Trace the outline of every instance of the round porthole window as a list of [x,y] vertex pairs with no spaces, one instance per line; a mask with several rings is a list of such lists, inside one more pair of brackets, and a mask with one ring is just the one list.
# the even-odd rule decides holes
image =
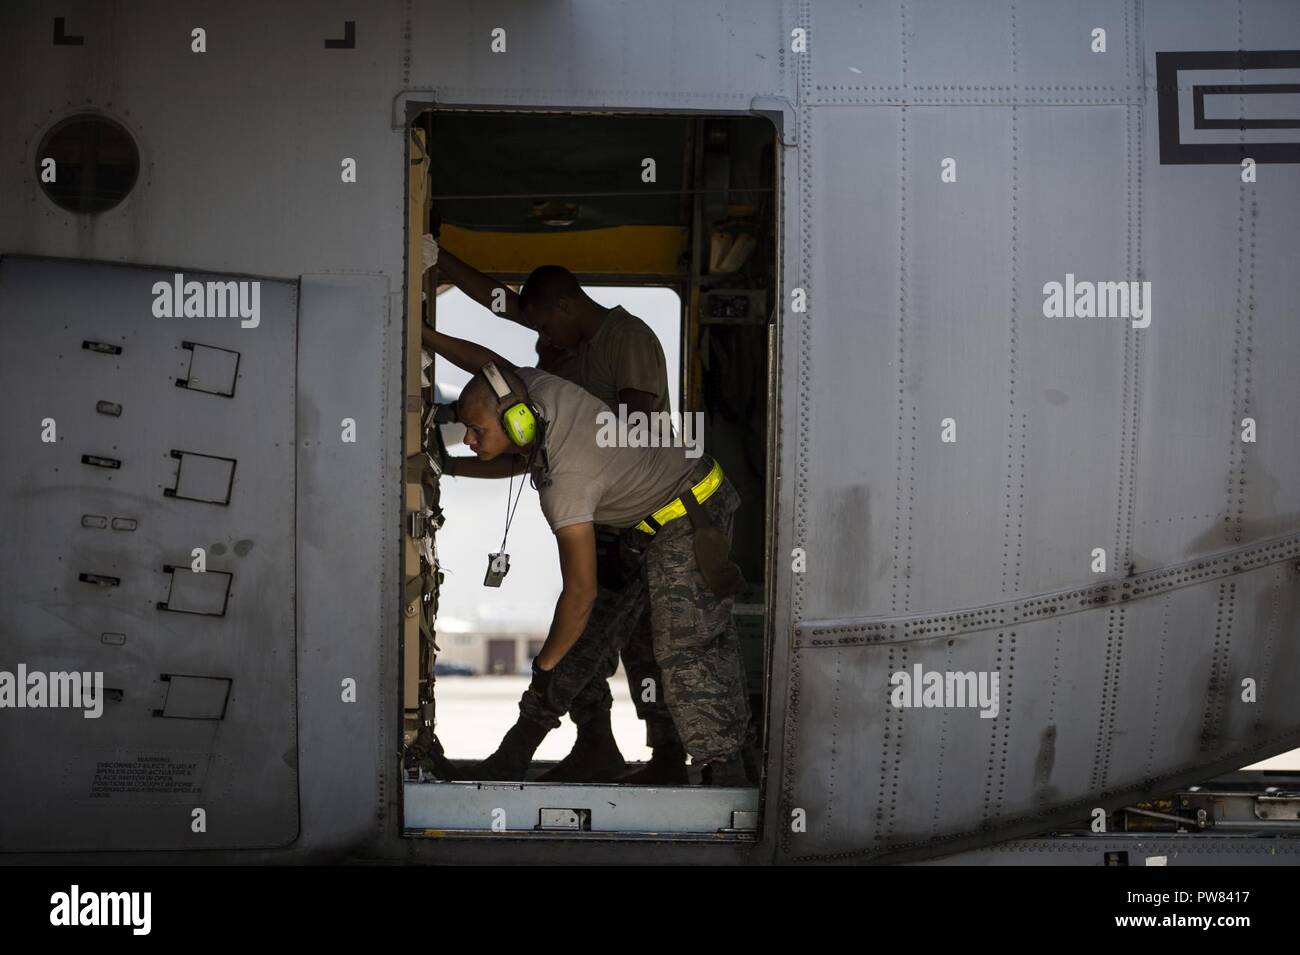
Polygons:
[[56,124],[43,138],[36,159],[36,175],[45,193],[61,208],[80,214],[99,214],[116,206],[128,195],[135,184],[139,174],[139,152],[129,132],[120,123],[99,114],[84,113],[69,117]]

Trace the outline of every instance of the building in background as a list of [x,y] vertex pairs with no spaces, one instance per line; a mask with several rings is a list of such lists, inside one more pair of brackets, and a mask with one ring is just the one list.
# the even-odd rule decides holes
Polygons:
[[532,658],[540,651],[546,633],[512,631],[488,632],[479,630],[440,635],[438,662],[439,666],[470,667],[474,675],[504,675],[530,672]]

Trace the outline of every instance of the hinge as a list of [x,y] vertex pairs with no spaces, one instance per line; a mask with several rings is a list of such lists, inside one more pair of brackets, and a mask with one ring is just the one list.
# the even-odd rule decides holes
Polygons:
[[591,831],[591,811],[587,809],[556,809],[540,808],[538,830]]

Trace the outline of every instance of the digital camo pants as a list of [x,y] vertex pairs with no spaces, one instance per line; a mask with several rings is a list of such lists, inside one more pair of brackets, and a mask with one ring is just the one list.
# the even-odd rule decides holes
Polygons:
[[[520,701],[521,716],[552,728],[560,726],[560,716],[570,709],[578,725],[612,705],[606,680],[616,670],[618,649],[625,648],[624,662],[638,714],[647,722],[647,742],[653,746],[671,742],[673,729],[696,762],[734,757],[745,743],[750,716],[739,637],[731,615],[733,599],[711,595],[695,562],[691,520],[684,516],[665,525],[652,538],[633,531],[624,534],[624,553],[635,569],[622,591],[600,591],[587,628],[554,670],[545,700],[528,690]],[[726,479],[703,505],[711,520],[729,539],[740,496]],[[699,481],[708,472],[708,458],[698,464],[692,480]],[[652,680],[653,699],[645,692],[647,679]]]
[[[690,517],[681,517],[665,525],[651,539],[645,558],[645,578],[648,587],[654,657],[661,671],[664,695],[680,739],[695,762],[714,761],[736,756],[745,744],[750,714],[739,636],[732,617],[733,597],[719,598],[709,592],[695,559]],[[741,501],[731,482],[725,478],[719,488],[702,504],[712,523],[731,539],[734,514]],[[707,473],[707,466],[701,462],[692,478],[697,481]]]
[[[607,680],[616,670],[621,653],[631,695],[639,718],[646,722],[646,744],[653,747],[672,745],[678,738],[664,697],[660,674],[653,655],[650,616],[643,566],[649,538],[637,530],[625,530],[616,541],[601,541],[602,560],[606,559],[605,548],[609,548],[608,557],[620,565],[599,585],[596,601],[584,632],[554,669],[545,701],[528,690],[519,701],[522,717],[555,729],[566,711],[578,727],[609,713],[613,703]],[[609,576],[622,577],[622,586],[609,586]]]

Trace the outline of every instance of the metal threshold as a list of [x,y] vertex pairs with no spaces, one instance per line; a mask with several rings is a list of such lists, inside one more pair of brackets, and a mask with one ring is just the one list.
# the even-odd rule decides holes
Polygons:
[[404,782],[404,827],[408,835],[431,836],[466,833],[536,833],[561,836],[604,833],[611,835],[678,835],[752,837],[757,836],[758,788],[650,787],[609,784],[569,784],[462,782]]

